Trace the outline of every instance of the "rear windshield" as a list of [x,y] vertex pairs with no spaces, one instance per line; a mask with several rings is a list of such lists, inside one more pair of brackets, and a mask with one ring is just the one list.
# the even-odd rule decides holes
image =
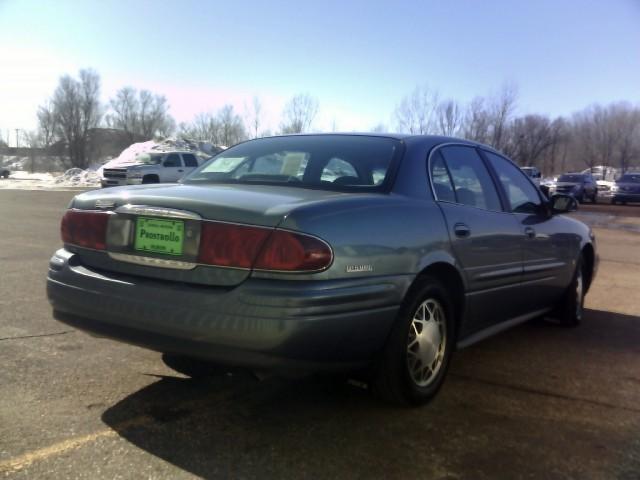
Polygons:
[[640,174],[624,174],[618,181],[622,183],[640,183]]
[[558,182],[570,182],[579,183],[583,181],[584,180],[584,176],[583,175],[575,174],[569,174],[567,175],[562,175],[558,178]]
[[310,135],[308,136],[291,136],[264,138],[242,143],[223,152],[212,158],[184,179],[186,183],[283,184],[290,186],[342,190],[365,191],[374,191],[384,189],[400,149],[400,141],[384,137],[345,135]]

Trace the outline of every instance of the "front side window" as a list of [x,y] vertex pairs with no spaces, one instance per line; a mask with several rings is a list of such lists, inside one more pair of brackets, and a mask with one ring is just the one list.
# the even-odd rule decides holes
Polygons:
[[178,167],[182,166],[181,163],[180,156],[177,154],[169,154],[164,161],[163,164],[164,167]]
[[473,147],[461,146],[448,146],[440,149],[450,175],[455,197],[457,203],[475,207],[487,210],[498,211],[502,210],[498,194],[491,178],[481,158]]
[[185,179],[184,183],[244,183],[287,184],[291,186],[356,191],[378,191],[386,185],[393,165],[401,151],[401,141],[392,138],[358,135],[302,135],[265,138],[242,143],[222,152],[205,163]]
[[538,212],[542,203],[537,190],[526,177],[519,168],[504,158],[490,152],[484,152],[493,168],[496,172],[501,183],[507,195],[511,210],[516,213],[525,213],[532,214]]

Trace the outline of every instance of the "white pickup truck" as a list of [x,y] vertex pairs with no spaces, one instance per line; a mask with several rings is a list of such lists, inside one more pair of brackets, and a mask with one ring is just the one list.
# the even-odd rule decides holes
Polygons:
[[133,162],[104,168],[101,180],[102,187],[153,183],[169,183],[176,182],[200,165],[204,161],[192,152],[180,151],[170,152],[150,152],[138,154]]

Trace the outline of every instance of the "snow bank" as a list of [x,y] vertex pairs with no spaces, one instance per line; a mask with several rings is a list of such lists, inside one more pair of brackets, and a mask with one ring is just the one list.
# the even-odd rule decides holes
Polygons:
[[86,170],[78,168],[71,168],[61,175],[55,178],[56,185],[63,186],[88,186],[86,187],[95,186],[100,186],[100,177],[96,171]]
[[0,189],[15,189],[38,190],[42,189],[61,190],[72,187],[89,188],[100,186],[100,178],[96,171],[86,170],[76,168],[72,168],[62,174],[42,173],[32,173],[22,170],[12,171],[8,179],[0,179]]

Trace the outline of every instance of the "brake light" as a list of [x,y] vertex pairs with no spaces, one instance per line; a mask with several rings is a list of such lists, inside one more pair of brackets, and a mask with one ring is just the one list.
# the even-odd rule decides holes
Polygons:
[[67,210],[62,219],[61,224],[61,235],[63,243],[99,250],[106,250],[106,235],[109,217],[109,212],[84,211],[80,210]]
[[242,268],[251,268],[256,257],[271,232],[270,229],[214,222],[202,222],[198,262],[211,265]]
[[255,269],[264,270],[296,272],[322,270],[330,266],[333,257],[331,249],[327,243],[312,236],[280,230],[274,230],[266,243],[254,265]]
[[275,271],[300,272],[305,271],[318,271],[326,268],[332,263],[332,251],[328,244],[312,236],[285,231],[266,228],[213,222],[202,222],[198,259],[199,263],[218,266]]

